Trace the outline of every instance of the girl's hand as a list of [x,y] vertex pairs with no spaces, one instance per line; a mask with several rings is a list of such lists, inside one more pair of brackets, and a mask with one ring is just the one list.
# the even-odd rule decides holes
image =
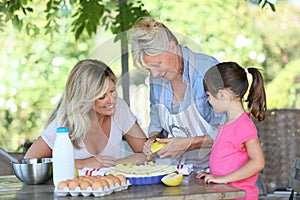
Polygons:
[[226,182],[223,177],[225,176],[219,176],[208,174],[206,176],[205,174],[204,181],[204,182],[209,184],[212,183],[222,183],[226,184]]
[[203,172],[201,172],[197,174],[196,177],[196,178],[200,179],[205,177],[205,176],[209,174],[210,173]]
[[224,176],[220,176],[212,175],[208,173],[204,172],[201,172],[197,174],[196,177],[197,178],[199,179],[204,178],[204,182],[209,184],[210,183],[225,183],[226,185],[226,181],[224,180]]

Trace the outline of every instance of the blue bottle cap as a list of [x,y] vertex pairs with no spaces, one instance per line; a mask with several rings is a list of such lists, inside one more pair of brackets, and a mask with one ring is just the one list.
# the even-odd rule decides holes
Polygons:
[[68,133],[69,131],[70,130],[66,127],[58,127],[56,130],[57,133]]

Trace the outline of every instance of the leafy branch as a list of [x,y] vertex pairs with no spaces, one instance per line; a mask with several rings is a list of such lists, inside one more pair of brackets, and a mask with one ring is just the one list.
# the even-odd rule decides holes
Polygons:
[[[61,22],[64,17],[72,19],[71,27],[70,31],[74,32],[75,38],[77,41],[84,31],[86,31],[90,37],[95,34],[99,25],[105,27],[106,30],[110,29],[114,35],[127,30],[141,17],[150,14],[144,8],[142,1],[127,0],[113,0],[109,1],[101,0],[42,0],[35,0],[38,2],[33,2],[33,0],[3,0],[0,4],[0,27],[2,30],[6,23],[11,22],[14,27],[18,30],[21,31],[24,25],[27,33],[31,33],[35,34],[39,33],[39,30],[45,30],[45,34],[53,35],[54,32],[58,32],[62,22]],[[47,7],[44,11],[46,15],[46,25],[39,27],[36,25],[25,21],[26,17],[35,11],[35,5]],[[268,5],[275,12],[275,5],[268,0],[247,0],[264,8]]]

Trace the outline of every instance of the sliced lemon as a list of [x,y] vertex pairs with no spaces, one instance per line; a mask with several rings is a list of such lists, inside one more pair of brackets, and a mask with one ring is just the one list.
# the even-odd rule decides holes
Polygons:
[[161,180],[165,185],[170,186],[179,186],[177,185],[181,184],[182,180],[183,180],[183,176],[182,174],[172,173],[170,174],[169,174],[163,177]]
[[154,142],[151,146],[151,152],[154,153],[158,151],[164,147],[165,145],[166,147],[166,143],[156,142],[158,141]]

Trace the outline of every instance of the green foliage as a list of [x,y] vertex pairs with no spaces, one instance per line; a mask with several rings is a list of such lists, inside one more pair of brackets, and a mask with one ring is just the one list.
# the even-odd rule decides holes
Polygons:
[[76,18],[72,24],[73,26],[73,30],[75,34],[75,38],[78,39],[84,29],[86,29],[88,34],[92,37],[92,34],[96,33],[97,28],[104,13],[105,7],[101,1],[95,0],[81,0],[80,3],[79,7],[76,12],[76,13],[72,16]]
[[275,5],[271,2],[267,0],[251,0],[249,1],[255,4],[259,5],[263,8],[267,7],[265,6],[270,6],[271,9],[273,9],[271,10],[275,12],[276,10]]
[[56,32],[58,32],[59,26],[58,22],[60,17],[60,6],[62,2],[65,2],[62,0],[58,1],[54,0],[49,0],[46,5],[45,14],[46,12],[46,18],[47,22],[44,28],[45,28],[46,31],[45,32],[46,34],[50,34],[53,38],[53,34]]
[[[188,4],[184,2],[177,2],[175,7],[171,1],[155,0],[144,1],[144,2],[152,16],[164,22],[171,30],[175,32],[181,43],[185,44],[194,50],[212,55],[216,57],[221,61],[227,61],[232,60],[237,62],[244,67],[249,67],[253,66],[262,70],[266,84],[276,78],[281,70],[285,69],[287,63],[295,59],[300,57],[299,25],[300,17],[299,7],[294,6],[285,1],[277,5],[277,12],[273,12],[270,7],[266,6],[262,9],[252,4],[246,4],[242,1],[236,0],[226,0],[220,1],[214,0],[200,1],[190,1]],[[176,13],[176,15],[165,14],[167,13]],[[271,108],[272,104],[267,106]]]
[[[97,28],[101,21],[103,26],[105,26],[106,30],[110,28],[113,34],[118,34],[129,29],[140,17],[148,15],[148,11],[143,8],[144,4],[140,1],[130,1],[118,0],[120,1],[91,0],[69,1],[67,6],[67,0],[51,0],[34,2],[31,0],[16,0],[12,1],[6,0],[0,3],[0,24],[3,24],[2,16],[5,15],[5,23],[10,21],[17,30],[22,30],[24,24],[27,33],[32,33],[37,34],[38,32],[38,27],[23,19],[29,15],[28,13],[36,12],[32,6],[29,7],[28,4],[41,3],[41,2],[46,3],[46,8],[44,11],[47,22],[45,26],[39,28],[45,28],[45,33],[53,36],[53,33],[57,32],[60,25],[60,20],[69,15],[73,10],[72,21],[71,27],[77,41],[85,29],[90,37],[97,32]],[[268,4],[274,12],[275,10],[275,5],[267,0],[245,0],[259,5],[263,8]]]
[[[0,42],[1,46],[0,53],[0,136],[0,146],[10,151],[16,151],[21,144],[25,144],[27,140],[32,142],[43,129],[49,115],[56,104],[63,90],[66,78],[74,64],[80,59],[88,57],[90,51],[93,47],[94,40],[82,33],[81,38],[75,41],[70,32],[66,32],[63,26],[58,27],[57,32],[53,33],[52,39],[47,35],[40,34],[34,35],[29,35],[23,31],[19,32],[9,24],[5,27],[6,32],[0,32]],[[39,16],[41,16],[44,8],[40,7],[37,12],[33,13],[31,21],[34,24],[39,24]]]
[[[166,24],[179,38],[181,42],[194,50],[215,56],[221,61],[233,60],[245,67],[255,66],[263,70],[266,83],[268,108],[276,108],[289,107],[300,108],[299,101],[299,59],[300,55],[299,30],[300,16],[299,7],[289,5],[286,1],[279,3],[274,13],[268,3],[263,7],[238,0],[212,0],[200,1],[196,0],[180,1],[153,0],[132,1],[120,6],[118,1],[93,1],[104,11],[99,13],[94,10],[88,15],[83,16],[83,12],[87,12],[87,6],[83,7],[80,0],[65,1],[61,0],[31,0],[0,1],[0,23],[4,22],[0,36],[0,146],[11,151],[17,150],[20,145],[35,139],[43,129],[49,114],[56,104],[63,90],[67,75],[77,61],[88,57],[97,44],[96,38],[90,36],[105,37],[99,26],[116,34],[128,29],[141,16],[150,14]],[[144,82],[145,77],[138,74],[131,73],[132,83],[139,83]],[[17,5],[9,9],[16,9],[6,21],[6,13],[8,2],[13,2]],[[22,23],[15,28],[12,24],[12,20],[15,15]],[[120,75],[120,64],[114,63],[113,70]],[[85,23],[81,32],[73,27],[80,27],[81,23]],[[99,19],[92,22],[92,14]],[[79,31],[75,41],[74,30]],[[26,8],[24,13],[21,8]],[[100,53],[104,50],[99,48]],[[76,23],[80,18],[80,22]]]
[[297,59],[287,64],[285,68],[277,73],[277,75],[267,86],[267,95],[268,99],[267,99],[269,107],[274,108],[300,108],[300,100],[299,102],[300,96],[300,59]]
[[[5,1],[1,3],[2,11],[5,12],[6,16],[5,17],[5,21],[11,21],[14,27],[15,27],[19,30],[21,30],[23,23],[22,17],[28,13],[26,12],[31,12],[34,10],[30,7],[27,7],[28,0],[16,0],[14,1]],[[29,2],[31,2],[30,0]]]
[[[97,31],[99,25],[104,26],[106,30],[110,29],[112,33],[117,34],[127,30],[141,17],[147,15],[147,11],[143,9],[144,4],[140,1],[122,1],[118,2],[119,1],[92,0],[68,1],[64,0],[50,0],[44,1],[36,0],[36,2],[24,0],[17,0],[13,1],[5,1],[0,4],[0,24],[4,25],[6,23],[11,22],[16,29],[20,31],[25,27],[27,34],[38,34],[40,29],[44,29],[46,34],[50,34],[52,38],[54,33],[57,33],[63,22],[61,22],[67,18],[72,20],[72,21],[67,28],[73,32],[76,40],[86,31],[89,36],[93,36]],[[26,20],[33,16],[28,13],[38,12],[38,8],[32,5],[33,3],[45,6],[44,12],[40,21],[46,20],[46,24],[42,23],[33,24],[33,23]],[[6,17],[3,21],[1,16]],[[27,5],[30,3],[30,7]]]

